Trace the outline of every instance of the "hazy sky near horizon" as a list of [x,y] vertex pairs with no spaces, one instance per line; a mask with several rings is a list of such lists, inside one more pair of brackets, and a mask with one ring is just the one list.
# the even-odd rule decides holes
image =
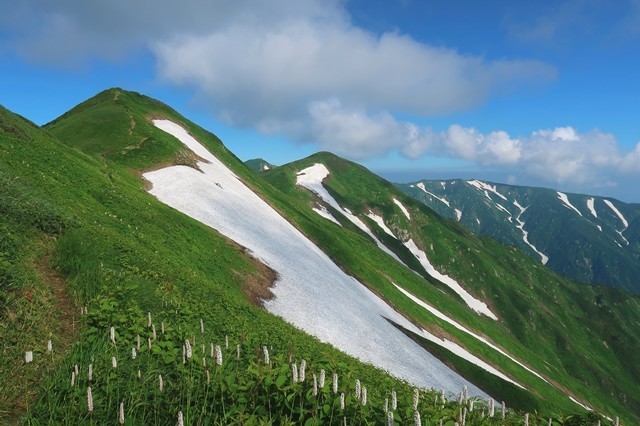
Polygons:
[[116,86],[158,98],[217,135],[242,160],[260,157],[279,165],[324,149],[359,162],[393,181],[433,178],[473,177],[507,183],[553,187],[565,191],[611,196],[640,203],[640,39],[640,0],[564,0],[535,2],[416,0],[303,0],[259,1],[187,0],[179,2],[156,0],[93,2],[79,0],[0,2],[0,104],[42,125],[104,89]]

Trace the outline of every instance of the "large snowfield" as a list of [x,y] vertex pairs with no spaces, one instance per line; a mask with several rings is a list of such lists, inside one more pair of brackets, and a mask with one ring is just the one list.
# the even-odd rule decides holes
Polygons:
[[163,202],[216,230],[249,249],[253,255],[278,272],[279,279],[272,289],[275,297],[263,304],[268,311],[280,316],[297,327],[351,355],[385,370],[418,386],[443,389],[450,393],[458,393],[466,384],[471,394],[487,397],[485,393],[458,375],[402,333],[387,320],[392,321],[413,332],[426,337],[426,333],[415,326],[355,279],[347,275],[307,238],[239,180],[229,169],[177,124],[167,120],[154,120],[156,126],[174,136],[207,162],[197,163],[201,171],[185,166],[174,166],[143,174],[152,185],[151,194]]

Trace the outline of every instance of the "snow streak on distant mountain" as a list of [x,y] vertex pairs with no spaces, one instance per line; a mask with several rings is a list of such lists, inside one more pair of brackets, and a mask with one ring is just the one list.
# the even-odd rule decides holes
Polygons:
[[456,220],[477,234],[490,236],[502,242],[519,247],[550,268],[579,282],[603,284],[640,293],[640,283],[637,279],[640,274],[640,206],[600,197],[565,193],[549,189],[513,186],[473,180],[423,181],[399,186],[403,191],[424,203],[443,216]]

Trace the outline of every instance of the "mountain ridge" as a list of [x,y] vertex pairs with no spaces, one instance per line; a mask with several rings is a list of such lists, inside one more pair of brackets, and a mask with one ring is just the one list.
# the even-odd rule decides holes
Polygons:
[[[534,391],[516,396],[512,387],[453,356],[451,345],[440,355],[477,380],[490,382],[490,393],[512,400],[514,406],[544,411],[577,408],[564,393],[586,402],[607,413],[622,413],[630,419],[637,402],[633,395],[633,351],[639,345],[628,327],[637,317],[637,301],[612,291],[577,287],[535,265],[533,261],[490,240],[480,239],[459,225],[443,222],[433,211],[397,191],[393,185],[356,164],[325,152],[256,176],[209,133],[170,110],[129,92],[112,88],[101,101],[70,113],[46,127],[52,138],[34,130],[50,152],[67,152],[79,160],[50,163],[48,170],[39,168],[49,164],[37,147],[24,144],[11,152],[8,171],[36,188],[50,176],[64,176],[69,181],[78,180],[82,163],[87,176],[70,191],[53,190],[50,201],[80,224],[57,239],[55,260],[81,303],[89,303],[94,321],[100,312],[97,301],[112,297],[129,309],[181,311],[180,305],[205,316],[205,322],[220,340],[232,328],[259,347],[268,343],[281,350],[293,344],[298,348],[294,354],[313,358],[314,351],[352,363],[360,378],[401,386],[383,376],[375,380],[373,370],[307,337],[277,317],[248,304],[239,291],[250,268],[243,248],[231,247],[222,235],[162,204],[144,192],[139,173],[162,166],[179,167],[183,143],[155,128],[151,119],[165,118],[185,128],[258,196],[269,201],[287,221],[294,225],[329,256],[403,315],[432,331],[440,328],[441,334]],[[475,313],[450,287],[432,277],[406,243],[411,241],[428,256],[436,270],[460,280],[465,289],[486,301],[499,313],[500,322]],[[486,336],[509,353],[571,388],[570,393],[551,387],[470,334],[413,301],[399,287],[426,302],[469,331]],[[298,173],[321,160],[328,163],[329,176],[319,182],[336,201],[337,209],[297,183]],[[312,208],[323,205],[341,225],[330,222]],[[371,231],[367,233],[339,210],[347,209]],[[537,291],[553,316],[543,317],[543,304],[532,297]],[[554,306],[567,305],[569,300],[580,308],[567,313]],[[604,338],[613,349],[593,346],[596,338]],[[610,391],[626,394],[626,402],[608,397]],[[19,163],[32,156],[33,174]],[[117,323],[118,311],[108,316],[106,324]],[[560,322],[575,332],[570,341]],[[543,328],[559,345],[536,331]],[[381,244],[398,257],[401,263],[380,248]],[[493,267],[502,283],[492,283]],[[609,330],[608,324],[619,324],[619,330]],[[88,144],[85,137],[93,132],[95,138]],[[589,337],[585,325],[597,336]],[[600,295],[599,307],[592,302]],[[57,147],[62,140],[67,148]]]

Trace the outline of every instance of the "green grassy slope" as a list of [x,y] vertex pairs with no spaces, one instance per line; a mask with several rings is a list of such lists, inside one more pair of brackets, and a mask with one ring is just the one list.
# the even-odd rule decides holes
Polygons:
[[[285,367],[287,357],[344,373],[344,386],[352,386],[355,376],[370,384],[371,400],[391,388],[410,390],[404,384],[325,345],[258,307],[251,298],[274,278],[272,273],[249,257],[242,249],[210,229],[160,203],[145,192],[134,163],[146,168],[167,160],[180,149],[175,140],[159,141],[158,159],[153,159],[154,151],[143,157],[134,152],[120,163],[111,160],[111,155],[121,159],[122,152],[84,153],[72,147],[71,137],[64,137],[65,145],[52,136],[2,109],[0,201],[2,236],[2,331],[0,420],[13,421],[21,414],[30,413],[34,423],[63,423],[86,417],[86,385],[92,385],[96,398],[95,423],[115,423],[118,404],[115,394],[127,404],[127,415],[135,423],[167,423],[174,421],[178,410],[196,406],[197,396],[180,377],[202,377],[204,370],[196,371],[197,361],[185,372],[180,361],[180,342],[197,334],[197,340],[222,345],[228,335],[231,345],[225,360],[239,343],[244,356],[233,374],[242,379],[252,375],[256,352],[266,344]],[[160,335],[160,320],[167,324],[167,334],[150,355],[141,351],[136,363],[128,362],[136,334],[142,335],[143,346],[150,331],[146,326],[146,312],[151,312]],[[64,314],[69,318],[56,318],[62,302],[56,299],[50,279],[39,275],[36,262],[46,262],[43,268],[58,276],[72,305]],[[123,102],[150,102],[147,108],[156,114],[181,120],[172,110],[123,91]],[[170,391],[162,400],[154,399],[158,372],[164,372]],[[252,174],[219,144],[215,153],[248,175]],[[69,377],[75,363],[80,366],[83,388],[69,387]],[[142,388],[132,386],[136,367],[142,369],[142,381],[153,383]],[[190,128],[211,146],[217,145],[216,138],[198,128]],[[89,363],[94,363],[97,379],[88,384],[86,374]],[[109,345],[109,327],[116,327],[118,345]],[[119,359],[118,374],[108,372],[112,355]],[[34,351],[34,363],[24,364],[24,352]],[[67,119],[82,123],[86,116],[67,115]],[[207,330],[201,335],[197,324],[202,317]],[[46,350],[48,338],[53,340],[53,357]],[[249,415],[256,407],[237,406]],[[248,391],[234,389],[241,399]],[[86,307],[88,314],[80,315],[78,308]],[[194,401],[181,399],[194,394]],[[75,335],[64,328],[75,327]]]
[[[640,317],[637,298],[621,292],[600,287],[579,286],[553,273],[512,247],[503,246],[490,239],[477,237],[453,221],[443,221],[432,210],[402,194],[397,188],[358,165],[327,153],[321,153],[284,166],[263,176],[284,192],[307,202],[310,208],[316,201],[315,196],[305,189],[295,186],[295,176],[298,171],[319,162],[325,164],[332,174],[323,183],[340,205],[348,208],[367,222],[371,230],[405,261],[410,254],[363,215],[370,210],[382,215],[390,228],[406,239],[411,238],[422,247],[438,270],[454,277],[476,296],[486,301],[501,320],[497,323],[474,314],[455,296],[442,294],[438,285],[427,285],[410,274],[401,276],[390,268],[385,273],[406,289],[477,331],[487,336],[545,376],[569,390],[579,398],[603,410],[627,409],[635,413],[640,406],[636,391],[640,376],[636,351],[640,344],[634,329]],[[551,386],[531,380],[530,375],[451,327],[431,318],[405,298],[390,291],[385,283],[370,279],[369,283],[417,321],[427,324],[436,324],[465,345],[532,387],[545,399],[557,399]],[[334,225],[327,225],[331,234],[363,233],[343,220],[344,230]],[[393,198],[400,200],[411,211],[411,221],[407,219],[393,202]],[[338,258],[342,254],[318,237],[319,244]],[[368,266],[374,270],[382,259],[372,260]],[[334,211],[334,216],[340,220],[340,214]]]

